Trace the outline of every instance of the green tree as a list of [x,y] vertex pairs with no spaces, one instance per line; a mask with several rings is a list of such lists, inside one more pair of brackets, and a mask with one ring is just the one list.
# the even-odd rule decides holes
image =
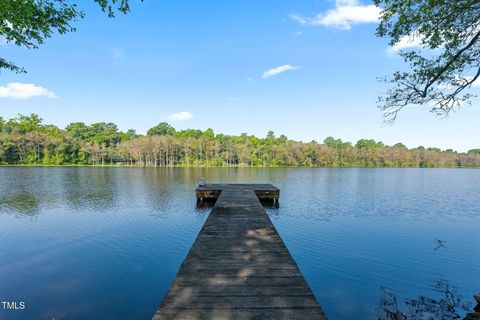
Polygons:
[[41,118],[36,114],[32,114],[29,116],[19,114],[17,118],[14,119],[16,129],[22,133],[36,131],[40,129],[43,119]]
[[162,122],[157,125],[151,128],[147,131],[147,135],[151,136],[156,135],[174,135],[176,131],[171,125],[165,122]]
[[378,144],[375,140],[371,139],[362,139],[358,140],[355,146],[357,149],[361,149],[370,150],[384,146],[382,142],[378,142]]
[[140,136],[136,133],[136,130],[132,129],[128,129],[127,132],[123,133],[122,134],[121,141],[123,141],[128,140],[126,141],[132,140]]
[[213,129],[209,128],[205,130],[202,134],[205,138],[212,139],[215,137],[215,133],[214,133]]
[[285,143],[289,140],[288,139],[285,135],[281,134],[283,135],[280,135],[280,137],[276,139],[276,142],[280,144]]
[[270,141],[274,141],[276,139],[275,134],[273,131],[269,131],[267,134],[266,139]]
[[325,137],[324,142],[323,140],[324,144],[328,146],[328,147],[335,148],[341,148],[343,147],[343,143],[341,139],[336,139],[330,136],[326,138]]
[[394,46],[407,39],[420,43],[420,48],[413,50],[401,50],[400,54],[410,66],[410,71],[397,71],[390,77],[381,78],[389,84],[389,88],[378,100],[379,108],[383,111],[387,121],[394,121],[397,117],[399,111],[408,105],[421,106],[432,106],[430,111],[442,116],[466,103],[470,103],[473,96],[468,90],[480,75],[480,0],[374,0],[375,4],[383,9],[377,31],[377,35],[381,37],[388,37],[390,46]]
[[83,140],[89,140],[93,134],[85,124],[86,123],[80,122],[74,122],[66,126],[65,130],[74,137]]
[[[0,0],[0,37],[4,37],[7,42],[22,47],[29,49],[36,49],[55,33],[62,34],[75,31],[74,22],[84,17],[85,13],[77,9],[77,5],[67,0]],[[94,0],[100,7],[103,11],[108,13],[109,17],[113,17],[116,11],[127,13],[129,10],[129,0]],[[25,69],[4,58],[0,57],[0,70],[5,69],[20,73],[25,72]]]
[[113,123],[109,123],[101,122],[92,124],[90,128],[94,131],[94,135],[91,140],[96,142],[101,145],[104,144],[107,146],[112,146],[116,144],[121,141],[122,135],[118,130],[118,126]]
[[115,124],[103,122],[86,125],[81,122],[71,123],[63,130],[53,125],[44,124],[38,115],[33,114],[29,116],[20,115],[7,121],[0,117],[0,164],[41,164],[45,165],[122,163],[129,165],[152,166],[309,166],[360,166],[417,167],[480,167],[480,149],[473,149],[466,153],[458,153],[453,150],[420,147],[408,150],[401,142],[391,147],[371,139],[360,139],[353,148],[351,143],[330,137],[326,138],[323,145],[314,141],[307,143],[290,140],[284,135],[276,138],[272,131],[264,139],[243,133],[239,136],[219,134],[215,135],[212,130],[189,129],[178,131],[171,135],[140,136],[131,129],[125,132],[119,131]]

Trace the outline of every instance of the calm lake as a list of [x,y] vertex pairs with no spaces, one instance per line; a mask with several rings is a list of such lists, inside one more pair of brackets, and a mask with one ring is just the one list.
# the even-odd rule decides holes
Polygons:
[[10,311],[0,310],[0,319],[151,319],[211,209],[197,208],[194,190],[199,177],[205,177],[207,182],[228,182],[271,183],[281,189],[280,208],[268,210],[269,215],[325,311],[330,319],[375,319],[379,316],[387,293],[395,294],[400,308],[404,308],[405,299],[421,296],[440,298],[442,293],[432,287],[439,281],[455,289],[465,302],[473,301],[472,295],[480,293],[480,170],[460,169],[303,169],[299,168],[273,169],[93,168],[83,167],[21,168],[0,167],[0,301],[25,301],[26,310]]

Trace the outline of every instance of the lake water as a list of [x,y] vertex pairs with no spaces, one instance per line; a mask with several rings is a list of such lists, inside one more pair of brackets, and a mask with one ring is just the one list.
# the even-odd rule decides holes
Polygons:
[[402,309],[404,299],[422,296],[436,298],[441,294],[431,287],[440,280],[455,288],[464,301],[473,301],[472,295],[480,292],[480,170],[458,169],[303,169],[299,168],[273,169],[94,168],[84,167],[40,168],[0,167],[0,301],[25,301],[25,310],[7,311],[0,309],[0,319],[150,319],[160,303],[210,210],[196,208],[194,190],[198,177],[205,177],[208,182],[230,182],[271,183],[281,189],[279,209],[268,209],[268,213],[323,308],[330,319],[375,319],[381,316],[381,305],[386,292],[394,293]]

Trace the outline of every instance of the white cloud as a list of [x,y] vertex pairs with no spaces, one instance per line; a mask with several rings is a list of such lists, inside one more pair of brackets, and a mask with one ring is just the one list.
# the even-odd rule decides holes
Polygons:
[[289,17],[303,25],[305,25],[335,27],[340,29],[349,30],[354,24],[367,23],[374,23],[378,22],[379,14],[380,16],[381,9],[372,4],[370,5],[363,5],[357,0],[335,0],[335,8],[319,14],[312,18],[305,17],[295,14],[290,14]]
[[[457,75],[456,77],[455,75],[454,83],[460,85],[473,80],[475,78],[472,76],[465,76],[461,77]],[[480,78],[478,78],[470,85],[473,87],[480,87]],[[448,85],[443,85],[443,88],[447,89],[451,89],[452,87],[453,86],[446,84]],[[439,87],[441,87],[440,85]]]
[[289,65],[284,65],[274,68],[268,70],[264,72],[261,78],[264,79],[266,79],[284,72],[286,71],[293,70],[295,70],[299,68],[294,66],[287,64]]
[[185,111],[181,111],[181,112],[171,114],[171,115],[167,117],[168,120],[173,121],[182,121],[190,119],[193,117],[193,114],[189,112]]
[[387,49],[387,53],[392,54],[397,53],[398,51],[410,48],[421,47],[422,45],[422,38],[420,34],[416,31],[415,31],[410,35],[401,37],[399,41],[394,46],[390,47]]
[[311,24],[310,23],[310,18],[308,18],[301,16],[297,14],[289,14],[289,17],[299,23],[303,25]]
[[7,20],[3,20],[2,22],[4,26],[5,27],[9,29],[12,29],[13,28],[13,24],[9,21]]
[[[472,81],[474,77],[472,76],[465,76],[461,77],[457,74],[452,81],[452,83],[441,83],[437,85],[438,88],[444,90],[450,90],[454,88],[454,85],[460,85],[464,84],[469,81]],[[478,78],[470,85],[473,87],[480,87],[480,78]]]
[[125,58],[124,50],[120,48],[116,47],[112,47],[111,50],[111,57],[114,63],[117,64],[123,64],[124,62],[124,56]]
[[0,86],[0,97],[6,98],[19,99],[27,99],[38,96],[44,96],[50,99],[57,98],[56,94],[43,87],[32,84],[15,82],[11,82],[4,86]]
[[[480,87],[480,78],[477,78],[471,85],[474,87]],[[466,76],[468,77],[465,77],[467,81],[470,81],[474,78],[470,76]]]

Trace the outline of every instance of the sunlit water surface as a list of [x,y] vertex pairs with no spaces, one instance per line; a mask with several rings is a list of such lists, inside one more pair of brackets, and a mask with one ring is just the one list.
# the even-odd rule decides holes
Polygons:
[[480,292],[480,209],[480,170],[452,169],[186,169],[100,168],[16,168],[1,167],[0,172],[0,301],[25,301],[26,310],[10,311],[0,310],[0,319],[150,319],[162,299],[210,210],[196,208],[194,190],[198,177],[205,177],[208,182],[227,182],[272,183],[281,189],[280,208],[267,210],[272,220],[325,311],[330,319],[376,319],[383,287],[398,295],[399,305],[405,299],[438,294],[431,288],[435,281],[442,279],[457,289],[465,301],[470,301],[472,295]]

